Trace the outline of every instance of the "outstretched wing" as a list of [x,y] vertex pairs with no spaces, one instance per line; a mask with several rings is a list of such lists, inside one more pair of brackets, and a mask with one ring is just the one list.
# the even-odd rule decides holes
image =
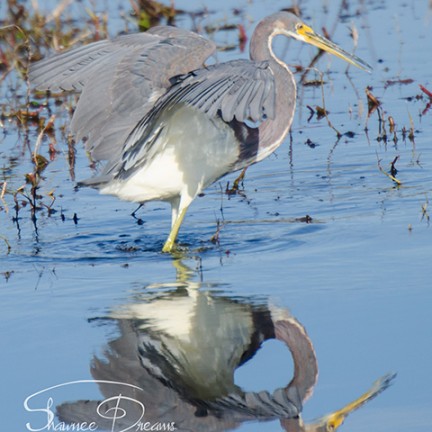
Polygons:
[[172,78],[173,85],[157,102],[154,106],[141,120],[128,138],[122,152],[122,157],[117,164],[108,168],[107,174],[124,176],[144,165],[155,151],[153,147],[157,141],[158,134],[164,126],[161,122],[162,114],[166,114],[184,104],[206,113],[209,117],[221,119],[225,122],[231,124],[237,133],[248,133],[251,129],[244,124],[247,120],[258,122],[275,117],[275,84],[273,72],[267,62],[256,62],[248,60],[236,60],[229,62],[215,65],[193,71],[185,75]]
[[81,95],[71,123],[71,130],[77,140],[87,136],[86,148],[96,160],[108,159],[112,161],[119,157],[124,142],[141,118],[148,112],[155,102],[171,85],[170,79],[180,74],[185,74],[191,70],[201,67],[204,62],[216,49],[215,44],[196,34],[182,29],[171,27],[156,27],[145,33],[127,35],[90,44],[33,64],[30,69],[30,80],[35,89],[54,91],[81,91]]

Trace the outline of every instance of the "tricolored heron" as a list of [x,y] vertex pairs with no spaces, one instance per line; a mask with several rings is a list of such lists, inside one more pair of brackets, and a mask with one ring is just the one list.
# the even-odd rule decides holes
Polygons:
[[[130,301],[116,307],[102,318],[95,318],[96,322],[106,323],[107,319],[118,328],[107,347],[101,350],[103,357],[95,356],[91,361],[91,372],[103,396],[102,400],[82,400],[64,403],[55,408],[60,420],[68,424],[95,423],[95,430],[143,430],[136,427],[143,414],[146,424],[171,424],[176,426],[160,430],[223,432],[237,429],[243,422],[279,420],[285,432],[335,432],[351,413],[378,395],[392,384],[395,374],[387,374],[374,383],[370,389],[342,408],[323,416],[311,423],[302,420],[303,405],[313,394],[318,378],[318,362],[313,343],[302,324],[286,309],[269,304],[267,300],[244,296],[233,296],[204,286],[195,277],[196,272],[177,260],[172,261],[178,272],[175,281],[148,285],[140,293],[134,292]],[[258,385],[258,377],[270,376],[277,388],[270,390],[250,391],[251,383]],[[257,376],[248,375],[248,389],[243,388],[239,381],[242,368],[246,364],[255,368]],[[276,369],[273,362],[257,361],[257,353],[262,350],[272,353],[272,359],[282,361]],[[277,340],[286,352],[267,351],[266,341]],[[124,414],[116,417],[114,429],[113,416],[100,414],[120,412]],[[261,430],[282,430],[264,425]],[[288,349],[292,357],[288,361]]]
[[154,200],[169,201],[172,209],[172,224],[170,233],[163,247],[165,253],[173,250],[180,226],[192,201],[204,189],[228,173],[242,169],[267,157],[282,143],[290,128],[294,115],[296,100],[296,86],[294,78],[287,65],[275,56],[272,49],[273,38],[277,35],[285,35],[316,46],[335,55],[364,70],[371,70],[369,65],[316,33],[296,16],[287,12],[278,12],[261,20],[253,33],[250,45],[250,60],[236,60],[203,67],[203,63],[217,50],[215,44],[195,33],[174,27],[161,26],[153,28],[145,33],[120,36],[112,40],[99,41],[39,62],[31,66],[30,79],[35,88],[41,90],[82,92],[71,122],[71,131],[77,140],[87,137],[86,147],[94,160],[107,160],[101,174],[82,183],[98,188],[101,193],[115,195],[121,199],[141,203]]

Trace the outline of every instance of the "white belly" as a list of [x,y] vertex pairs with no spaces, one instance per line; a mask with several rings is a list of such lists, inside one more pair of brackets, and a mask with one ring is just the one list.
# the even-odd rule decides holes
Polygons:
[[113,181],[101,188],[100,193],[115,195],[124,200],[139,202],[154,200],[170,201],[179,197],[193,199],[206,187],[228,172],[239,156],[239,149],[233,133],[232,129],[219,119],[210,119],[204,114],[189,107],[184,106],[161,118],[161,123],[164,127],[157,140],[154,144],[157,154],[151,161],[133,173],[129,178]]

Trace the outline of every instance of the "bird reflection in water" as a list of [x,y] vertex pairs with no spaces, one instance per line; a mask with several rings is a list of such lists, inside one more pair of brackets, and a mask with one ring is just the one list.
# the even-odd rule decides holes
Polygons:
[[[116,322],[120,335],[108,344],[104,359],[94,357],[91,369],[94,379],[107,382],[98,384],[106,401],[78,401],[57,406],[58,417],[65,423],[95,422],[99,430],[152,430],[203,431],[222,431],[234,429],[246,421],[279,420],[283,430],[292,432],[301,431],[334,431],[342,424],[347,415],[377,395],[389,386],[394,376],[389,374],[377,381],[370,390],[343,408],[308,424],[304,423],[300,417],[303,403],[312,393],[317,381],[318,369],[314,347],[304,328],[287,310],[271,306],[265,301],[255,301],[250,298],[231,297],[220,291],[220,287],[210,286],[189,280],[190,271],[177,260],[178,282],[148,287],[134,298],[134,302],[123,306],[111,313],[108,319]],[[277,339],[289,347],[293,360],[293,377],[290,382],[271,393],[267,391],[255,392],[245,391],[234,382],[234,371],[252,359],[263,343],[270,339]],[[132,384],[140,389],[125,386],[121,388],[121,400],[114,396],[119,394],[119,387],[107,381]],[[116,417],[114,426],[113,415],[119,412],[123,414]]]

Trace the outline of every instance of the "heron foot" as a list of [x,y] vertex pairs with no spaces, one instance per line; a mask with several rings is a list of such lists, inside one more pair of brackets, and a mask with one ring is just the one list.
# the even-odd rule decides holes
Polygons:
[[162,249],[163,254],[164,253],[172,253],[176,248],[176,244],[175,242],[182,222],[186,214],[187,208],[188,207],[184,207],[180,212],[173,225],[170,233]]
[[176,245],[175,244],[175,240],[172,240],[171,237],[168,237],[168,238],[164,244],[162,251],[164,253],[172,253],[174,250]]

